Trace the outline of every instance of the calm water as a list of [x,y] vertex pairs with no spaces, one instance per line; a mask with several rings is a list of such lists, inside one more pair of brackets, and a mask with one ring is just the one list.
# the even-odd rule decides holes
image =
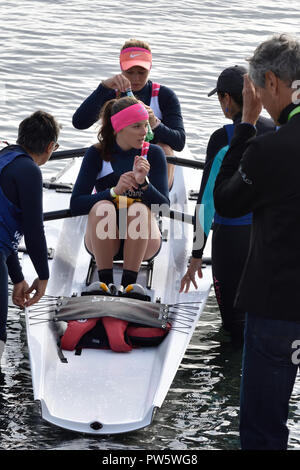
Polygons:
[[[289,32],[299,34],[299,1],[236,1],[164,0],[123,1],[43,0],[16,1],[0,0],[0,98],[1,108],[0,137],[14,143],[18,123],[32,111],[42,109],[53,113],[63,125],[60,141],[62,149],[86,146],[95,141],[95,127],[85,131],[74,130],[71,123],[73,113],[80,103],[98,84],[100,80],[118,72],[118,53],[123,42],[131,37],[143,38],[151,43],[154,61],[151,77],[175,90],[181,102],[189,146],[196,157],[203,158],[210,133],[224,123],[216,98],[207,98],[207,92],[214,87],[217,74],[227,66],[245,62],[258,43],[276,32]],[[217,303],[212,293],[171,389],[152,426],[147,429],[122,436],[98,438],[84,437],[51,426],[41,420],[38,407],[32,400],[30,369],[26,341],[24,318],[12,307],[9,313],[6,364],[0,379],[0,449],[7,449],[172,449],[239,449],[238,428],[239,392],[241,354],[233,351],[227,339],[221,334]],[[300,449],[300,384],[298,378],[291,404],[290,429],[290,449]]]

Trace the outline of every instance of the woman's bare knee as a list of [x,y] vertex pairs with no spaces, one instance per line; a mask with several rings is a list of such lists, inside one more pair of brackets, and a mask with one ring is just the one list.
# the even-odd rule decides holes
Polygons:
[[102,217],[108,213],[111,214],[115,214],[115,208],[114,204],[110,201],[106,200],[103,200],[96,202],[91,209],[89,213],[89,216],[93,217],[97,216],[98,217]]
[[98,201],[92,208],[89,213],[87,231],[92,241],[95,241],[95,237],[101,240],[109,238],[112,239],[117,239],[117,229],[116,212],[115,207],[111,201],[102,200],[104,201]]
[[157,254],[160,248],[161,242],[161,237],[157,238],[153,238],[149,239],[148,243],[144,256],[143,261],[149,260],[150,259],[155,255]]

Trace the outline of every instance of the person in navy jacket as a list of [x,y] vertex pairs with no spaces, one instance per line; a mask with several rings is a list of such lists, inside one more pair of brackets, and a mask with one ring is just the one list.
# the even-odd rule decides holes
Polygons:
[[[44,111],[37,111],[20,123],[18,133],[17,145],[9,145],[0,152],[0,360],[3,352],[6,340],[6,328],[8,305],[8,274],[14,286],[12,296],[13,303],[22,308],[31,306],[43,296],[48,282],[49,274],[47,256],[47,249],[43,225],[42,192],[42,176],[39,167],[48,161],[52,153],[58,146],[57,142],[60,128],[54,117]],[[30,287],[24,278],[18,258],[18,249],[19,241],[24,237],[27,250],[38,276]],[[30,292],[34,292],[34,296],[30,298]]]

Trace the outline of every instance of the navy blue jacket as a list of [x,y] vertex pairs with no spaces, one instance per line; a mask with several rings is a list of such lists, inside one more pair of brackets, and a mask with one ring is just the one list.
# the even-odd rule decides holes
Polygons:
[[[42,200],[43,194],[41,170],[38,166],[22,147],[14,145],[3,149],[0,153],[0,157],[9,151],[18,149],[21,154],[10,163],[4,167],[0,175],[0,186],[4,194],[9,201],[20,210],[22,232],[24,236],[25,243],[27,250],[38,276],[41,280],[45,280],[49,278],[49,273],[47,257],[47,248],[43,224],[43,209]],[[24,279],[17,255],[12,249],[7,259],[8,270],[13,283],[21,282]]]

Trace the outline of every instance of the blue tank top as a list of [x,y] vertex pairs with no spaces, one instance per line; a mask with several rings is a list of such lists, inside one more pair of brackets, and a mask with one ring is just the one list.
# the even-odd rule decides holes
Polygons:
[[[14,252],[17,253],[20,240],[23,236],[23,232],[21,220],[21,210],[6,197],[1,187],[0,188],[0,250],[5,252],[7,256]],[[0,154],[0,175],[4,168],[20,155],[24,155],[30,157],[21,147],[15,148],[13,149],[4,149]]]
[[[250,225],[252,222],[252,213],[249,213],[243,216],[234,218],[223,217],[216,213],[215,211],[214,219],[214,223],[226,225]],[[232,139],[234,131],[234,124],[229,124],[224,126],[225,129],[227,133],[228,142],[229,146]]]

